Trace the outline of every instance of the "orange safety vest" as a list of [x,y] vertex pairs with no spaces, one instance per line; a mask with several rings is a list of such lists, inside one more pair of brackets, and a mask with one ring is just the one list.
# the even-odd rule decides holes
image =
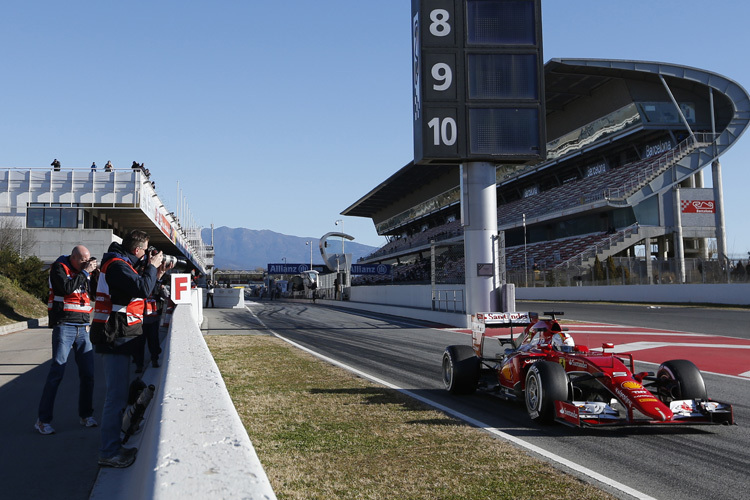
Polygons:
[[94,309],[93,322],[98,323],[106,323],[111,312],[122,312],[127,314],[127,324],[130,326],[142,323],[143,319],[146,301],[142,298],[133,298],[127,305],[113,304],[111,298],[109,291],[109,286],[106,280],[106,273],[110,264],[116,260],[124,261],[137,275],[137,272],[130,263],[123,259],[116,257],[108,261],[102,266],[99,278],[97,289],[96,300]]
[[[63,302],[63,312],[82,313],[89,314],[92,309],[87,291],[85,287],[80,287],[72,293],[64,296],[56,295],[52,287],[51,278],[47,279],[49,284],[48,311],[52,311],[54,302]],[[60,262],[65,272],[68,279],[74,279],[79,273],[75,272],[64,263]]]

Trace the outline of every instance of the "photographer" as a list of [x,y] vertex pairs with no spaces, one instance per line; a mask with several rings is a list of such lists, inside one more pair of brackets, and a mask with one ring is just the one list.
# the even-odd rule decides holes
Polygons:
[[[98,462],[100,466],[117,467],[128,467],[134,462],[137,448],[123,448],[120,435],[122,417],[122,410],[126,407],[130,382],[130,371],[131,359],[143,345],[136,339],[143,333],[142,326],[146,298],[152,293],[157,282],[167,270],[162,252],[147,253],[149,238],[144,231],[134,230],[127,235],[121,244],[112,243],[103,258],[99,280],[96,305],[91,337],[98,353],[102,354],[107,388],[102,416],[101,448]],[[143,269],[140,274],[135,270],[144,259]]]
[[[143,322],[143,335],[139,337],[137,341],[141,343],[141,347],[136,349],[134,360],[136,364],[136,373],[142,373],[143,369],[145,354],[145,347],[148,346],[152,366],[157,369],[160,365],[159,358],[161,351],[159,332],[162,310],[165,299],[169,299],[169,295],[163,282],[170,278],[167,274],[165,277],[157,282],[151,295],[146,299]],[[156,249],[148,248],[149,253]],[[167,270],[171,266],[167,264]],[[169,259],[165,258],[165,262]]]
[[96,259],[91,258],[89,250],[85,246],[79,245],[74,248],[69,256],[61,256],[50,266],[48,311],[49,325],[52,329],[52,362],[39,404],[38,417],[35,427],[41,434],[47,435],[55,432],[50,423],[53,417],[53,409],[57,391],[64,374],[68,356],[73,348],[80,379],[78,410],[81,424],[87,427],[96,427],[97,423],[93,416],[94,358],[88,330],[91,308],[89,294],[90,285],[89,276],[97,267]]

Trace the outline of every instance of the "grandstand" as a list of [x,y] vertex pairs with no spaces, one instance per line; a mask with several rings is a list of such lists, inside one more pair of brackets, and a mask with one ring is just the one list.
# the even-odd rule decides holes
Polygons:
[[[746,91],[732,80],[708,71],[673,64],[633,61],[554,59],[545,64],[547,159],[532,165],[496,165],[498,230],[504,232],[506,269],[555,269],[575,267],[575,275],[586,275],[595,263],[611,257],[636,257],[636,246],[649,274],[652,259],[673,259],[684,267],[685,258],[726,261],[720,156],[732,146],[746,130],[750,116],[750,100]],[[463,230],[460,220],[460,165],[417,165],[409,163],[342,212],[342,215],[369,217],[388,243],[361,261],[365,263],[387,263],[395,265],[391,282],[430,279],[430,248],[437,247],[436,275],[442,273],[449,283],[463,273]],[[711,167],[712,187],[705,187],[704,168]],[[716,256],[709,251],[715,244]]]

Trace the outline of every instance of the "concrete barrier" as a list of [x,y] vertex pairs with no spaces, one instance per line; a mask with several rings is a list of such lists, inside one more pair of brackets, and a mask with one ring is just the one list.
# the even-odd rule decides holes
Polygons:
[[126,445],[139,448],[137,460],[131,467],[124,469],[101,469],[90,498],[94,500],[110,500],[140,498],[158,499],[215,498],[276,499],[275,495],[228,393],[220,373],[195,321],[192,305],[178,305],[175,310],[162,355],[162,369],[148,369],[143,378],[144,383],[156,385],[156,395],[148,408],[141,433],[135,435]]
[[48,326],[48,317],[42,317],[44,318],[32,319],[25,321],[17,322],[6,325],[0,326],[0,335],[4,335],[15,332],[33,328],[44,327]]
[[[353,302],[362,302],[403,307],[423,308],[431,309],[432,305],[432,292],[431,285],[380,285],[376,286],[357,286],[351,288],[350,299]],[[455,285],[441,285],[437,286],[437,290],[445,291],[450,290],[461,290],[461,297],[465,296],[463,292],[465,288],[463,284],[457,284]]]
[[[732,305],[743,306],[750,306],[750,282],[729,284],[624,285],[569,287],[515,287],[516,300],[608,301],[629,302]],[[390,285],[386,286],[364,286],[352,287],[351,301],[363,303],[413,307],[430,309],[431,305],[431,290],[429,285]],[[463,285],[447,285],[440,288],[463,290]]]
[[214,303],[216,308],[245,308],[244,299],[244,289],[240,288],[214,288]]
[[[644,285],[526,288],[515,287],[516,300],[585,301],[632,302],[666,304],[708,304],[738,306],[750,306],[750,284],[685,284],[681,285]],[[464,314],[431,311],[431,287],[427,285],[386,285],[384,286],[364,286],[352,287],[351,301],[320,301],[323,303],[348,308],[423,320],[464,328],[471,328],[470,315]],[[445,285],[439,289],[463,290],[463,285]]]
[[642,285],[608,286],[560,287],[532,288],[516,288],[516,300],[598,301],[654,303],[661,304],[708,304],[746,306],[750,305],[750,284],[675,284],[673,285]]

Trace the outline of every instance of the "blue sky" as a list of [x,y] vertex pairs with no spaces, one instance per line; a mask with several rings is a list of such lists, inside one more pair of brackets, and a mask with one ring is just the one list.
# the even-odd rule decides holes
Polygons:
[[[406,0],[350,1],[335,0],[274,2],[250,0],[93,2],[89,1],[6,0],[0,4],[0,167],[47,167],[55,157],[66,167],[88,167],[93,160],[101,167],[109,159],[118,167],[128,167],[134,160],[147,164],[162,200],[173,210],[178,203],[178,182],[195,220],[202,226],[246,227],[315,238],[335,229],[339,213],[412,159],[410,2]],[[677,63],[714,71],[750,89],[750,71],[745,52],[750,45],[750,3],[724,0],[707,1],[636,0],[627,2],[543,0],[544,60],[558,57],[632,59]],[[729,252],[746,257],[750,248],[750,234],[745,225],[749,135],[722,158]],[[344,229],[363,244],[382,245],[369,219],[345,217]]]

